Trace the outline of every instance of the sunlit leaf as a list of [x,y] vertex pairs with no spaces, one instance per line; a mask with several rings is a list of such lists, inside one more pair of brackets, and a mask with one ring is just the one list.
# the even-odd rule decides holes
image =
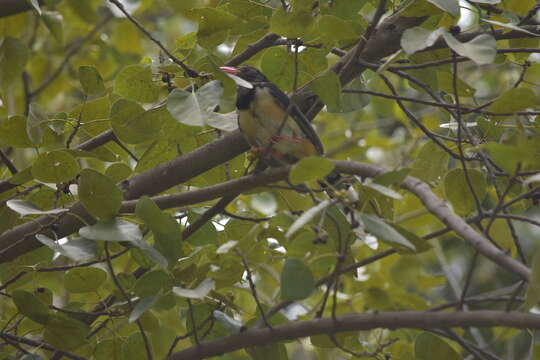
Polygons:
[[173,292],[177,295],[183,297],[197,299],[202,299],[207,296],[209,292],[215,289],[215,280],[208,278],[201,282],[198,286],[193,289],[188,289],[181,287],[173,287]]

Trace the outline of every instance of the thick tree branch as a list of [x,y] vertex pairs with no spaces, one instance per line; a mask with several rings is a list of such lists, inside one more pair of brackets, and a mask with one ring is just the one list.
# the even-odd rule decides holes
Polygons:
[[269,344],[284,340],[295,339],[316,335],[331,334],[348,331],[362,331],[380,328],[391,329],[405,328],[422,329],[447,329],[455,327],[489,327],[500,326],[523,329],[540,329],[540,316],[521,312],[485,311],[463,312],[450,312],[432,313],[408,311],[409,312],[384,312],[372,314],[351,314],[342,316],[335,319],[327,318],[293,322],[271,328],[251,328],[243,332],[213,341],[203,342],[198,346],[194,346],[176,353],[169,357],[168,360],[194,360],[208,358],[244,348]]
[[[33,9],[29,1],[21,0],[0,0],[0,18],[9,16],[17,14],[23,12]],[[39,4],[41,5],[43,4],[43,0],[38,0]]]

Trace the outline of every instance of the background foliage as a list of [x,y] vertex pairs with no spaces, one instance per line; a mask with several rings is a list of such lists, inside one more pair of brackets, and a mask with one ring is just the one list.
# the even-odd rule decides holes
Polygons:
[[[473,359],[540,359],[535,331],[540,323],[534,312],[540,299],[538,241],[540,237],[540,142],[538,116],[540,73],[537,5],[534,0],[295,1],[223,0],[90,0],[0,1],[0,357],[4,359],[159,359],[191,359],[215,356],[226,359],[326,359],[368,357],[379,359]],[[221,65],[253,64],[290,95],[313,122],[327,150],[327,158],[307,158],[292,167],[246,176],[246,168],[254,161],[236,128],[235,84],[217,69]],[[333,200],[316,183],[335,168],[343,173],[359,196],[335,189]]]

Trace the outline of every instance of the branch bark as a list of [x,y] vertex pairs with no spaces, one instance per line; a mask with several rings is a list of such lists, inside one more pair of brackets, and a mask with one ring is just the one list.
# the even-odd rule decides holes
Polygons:
[[207,358],[249,347],[265,345],[285,340],[294,339],[316,335],[331,334],[348,331],[363,331],[379,328],[383,328],[392,330],[400,328],[427,329],[447,329],[455,327],[486,327],[501,326],[524,329],[540,329],[540,316],[521,312],[489,311],[464,312],[449,312],[431,313],[410,311],[406,312],[383,312],[371,314],[348,314],[335,319],[327,318],[293,322],[272,328],[251,328],[240,333],[212,341],[204,342],[176,353],[169,357],[168,360],[194,360]]
[[[29,1],[19,0],[0,0],[0,18],[9,16],[28,11],[32,9],[32,7]],[[43,4],[43,0],[39,0],[39,4],[41,5]]]

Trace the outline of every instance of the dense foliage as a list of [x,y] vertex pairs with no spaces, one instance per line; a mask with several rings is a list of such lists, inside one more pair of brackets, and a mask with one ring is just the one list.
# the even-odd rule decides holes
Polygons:
[[[540,56],[537,6],[535,0],[281,0],[0,0],[0,359],[193,359],[216,356],[225,359],[327,359],[369,357],[376,359],[539,359],[537,304],[540,297],[540,135],[539,112]],[[256,160],[236,128],[235,83],[217,68],[250,63],[290,95],[316,127],[327,156],[306,158],[291,166],[250,173]],[[318,181],[337,170],[349,186],[322,188]]]

